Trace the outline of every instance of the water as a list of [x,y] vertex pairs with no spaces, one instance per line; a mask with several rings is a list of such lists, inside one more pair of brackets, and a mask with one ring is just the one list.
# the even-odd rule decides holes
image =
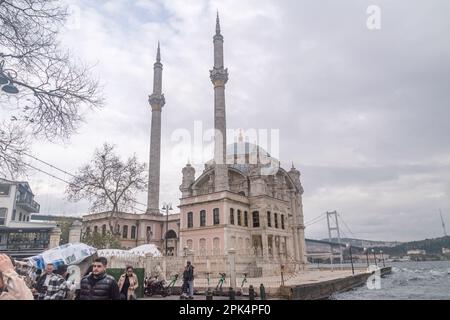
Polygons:
[[342,300],[406,300],[410,299],[421,300],[450,300],[450,261],[432,261],[414,262],[399,262],[386,264],[386,266],[392,266],[392,273],[382,278],[380,284],[381,289],[369,289],[366,285],[347,292],[334,295],[331,299]]

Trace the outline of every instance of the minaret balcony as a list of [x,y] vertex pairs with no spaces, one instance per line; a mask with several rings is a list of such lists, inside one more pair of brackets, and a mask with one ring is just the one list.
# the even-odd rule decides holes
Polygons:
[[165,98],[163,94],[153,94],[149,96],[149,102],[151,106],[158,106],[162,108],[165,104]]

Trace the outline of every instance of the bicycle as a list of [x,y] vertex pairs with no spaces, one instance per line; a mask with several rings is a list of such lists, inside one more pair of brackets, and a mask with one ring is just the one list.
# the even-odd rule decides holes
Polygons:
[[221,292],[222,290],[222,286],[225,281],[226,275],[225,273],[220,273],[218,274],[222,277],[219,280],[215,290],[218,291],[220,289]]

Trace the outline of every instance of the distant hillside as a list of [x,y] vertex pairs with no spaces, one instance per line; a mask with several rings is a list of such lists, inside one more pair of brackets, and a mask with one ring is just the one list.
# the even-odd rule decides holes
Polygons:
[[427,254],[434,254],[438,255],[442,254],[442,247],[450,248],[450,236],[446,236],[448,237],[443,237],[431,239],[427,239],[423,240],[403,243],[394,247],[389,247],[381,246],[376,248],[381,249],[388,254],[398,256],[402,255],[406,255],[408,250],[412,250],[416,249],[425,250]]
[[[399,242],[381,241],[366,240],[362,239],[345,238],[341,238],[341,243],[345,243],[344,244],[348,243],[356,247],[364,247],[368,248],[379,247],[394,247],[403,243]],[[338,238],[331,238],[332,242],[338,242]],[[328,237],[327,239],[323,239],[323,241],[329,241]]]

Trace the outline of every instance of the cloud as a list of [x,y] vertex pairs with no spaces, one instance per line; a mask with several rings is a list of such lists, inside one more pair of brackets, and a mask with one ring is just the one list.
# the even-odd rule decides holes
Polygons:
[[[305,191],[304,202],[305,220],[310,219],[327,210],[339,210],[356,236],[387,240],[416,239],[442,235],[437,208],[449,213],[450,115],[450,43],[447,38],[450,23],[447,14],[450,4],[445,1],[377,1],[381,11],[381,31],[367,30],[367,8],[371,1],[269,1],[180,1],[107,1],[99,3],[83,0],[71,0],[81,9],[80,28],[66,31],[61,39],[79,58],[96,65],[96,73],[104,84],[106,105],[104,109],[87,114],[86,123],[66,145],[39,144],[33,149],[39,157],[71,172],[89,160],[95,148],[106,141],[115,143],[123,157],[136,153],[141,161],[148,160],[151,112],[147,101],[152,89],[153,71],[157,42],[162,41],[163,87],[167,102],[163,110],[161,188],[161,200],[178,203],[181,166],[170,159],[174,145],[170,135],[177,129],[193,130],[194,120],[202,121],[205,128],[213,126],[213,89],[208,75],[213,63],[212,37],[214,33],[216,8],[220,11],[222,30],[225,40],[225,65],[229,68],[230,80],[226,89],[228,128],[249,128],[280,129],[280,159],[287,168],[293,160],[301,172]],[[327,236],[326,225],[322,222],[306,229],[307,236],[321,238]],[[46,190],[47,179],[31,178],[33,189]],[[62,191],[49,188],[49,196],[63,199]],[[199,175],[203,168],[200,162],[195,166]],[[84,208],[72,209],[78,213],[88,209],[86,203]],[[146,202],[146,195],[142,194],[139,201]]]

